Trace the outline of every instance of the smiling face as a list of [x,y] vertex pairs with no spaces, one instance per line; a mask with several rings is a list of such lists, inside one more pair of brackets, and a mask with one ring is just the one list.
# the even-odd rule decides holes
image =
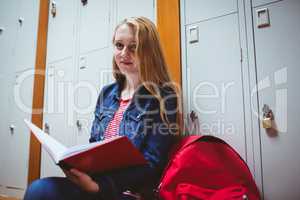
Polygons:
[[134,75],[138,75],[139,71],[139,61],[136,53],[137,45],[137,40],[133,31],[133,29],[126,24],[123,24],[117,28],[114,38],[114,59],[121,73],[125,75],[126,77]]

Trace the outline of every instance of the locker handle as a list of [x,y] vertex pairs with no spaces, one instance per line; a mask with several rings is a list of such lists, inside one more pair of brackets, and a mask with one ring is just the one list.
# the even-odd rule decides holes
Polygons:
[[5,28],[4,27],[0,27],[0,34],[2,34],[4,32]]
[[51,6],[51,12],[53,19],[56,15],[57,10],[56,12],[57,8],[56,10],[57,5],[56,7],[56,2],[54,1],[52,1]]
[[189,116],[193,123],[194,122],[198,119],[198,116],[196,112],[192,110],[189,115]]
[[81,0],[83,6],[87,5],[88,1],[89,0]]
[[23,25],[24,19],[23,17],[19,17],[18,21],[20,25]]
[[79,119],[78,121],[77,119],[76,124],[78,129],[81,130],[82,128],[82,124]]
[[50,125],[47,123],[45,123],[44,126],[44,132],[48,134],[50,134]]
[[11,124],[9,127],[9,128],[11,132],[12,133],[13,133],[16,127],[14,126],[16,125]]

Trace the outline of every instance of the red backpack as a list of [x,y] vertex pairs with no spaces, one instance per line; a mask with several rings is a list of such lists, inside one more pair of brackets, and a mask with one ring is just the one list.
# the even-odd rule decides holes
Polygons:
[[159,198],[165,200],[248,200],[256,200],[260,199],[258,190],[247,165],[235,150],[222,140],[212,136],[187,136],[175,147],[168,164],[163,174],[158,190]]

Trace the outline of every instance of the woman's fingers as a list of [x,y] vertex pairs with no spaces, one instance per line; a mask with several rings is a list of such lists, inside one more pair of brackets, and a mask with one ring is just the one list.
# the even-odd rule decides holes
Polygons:
[[72,181],[72,182],[77,184],[79,181],[77,175],[72,172],[69,170],[63,170],[63,171],[68,179]]
[[78,177],[80,177],[86,174],[74,168],[73,167],[70,171],[72,174]]
[[92,180],[90,176],[85,173],[73,168],[74,169],[67,170],[63,170],[69,180],[81,187],[84,190],[90,192],[97,192],[99,191],[99,187],[97,183]]

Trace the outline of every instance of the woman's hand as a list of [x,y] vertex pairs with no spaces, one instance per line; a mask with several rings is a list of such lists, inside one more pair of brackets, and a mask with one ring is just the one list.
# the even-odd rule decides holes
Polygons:
[[92,179],[89,175],[85,173],[73,168],[74,169],[67,170],[63,170],[68,179],[70,180],[77,185],[83,190],[87,192],[94,193],[99,192],[100,189],[97,183],[94,181]]

